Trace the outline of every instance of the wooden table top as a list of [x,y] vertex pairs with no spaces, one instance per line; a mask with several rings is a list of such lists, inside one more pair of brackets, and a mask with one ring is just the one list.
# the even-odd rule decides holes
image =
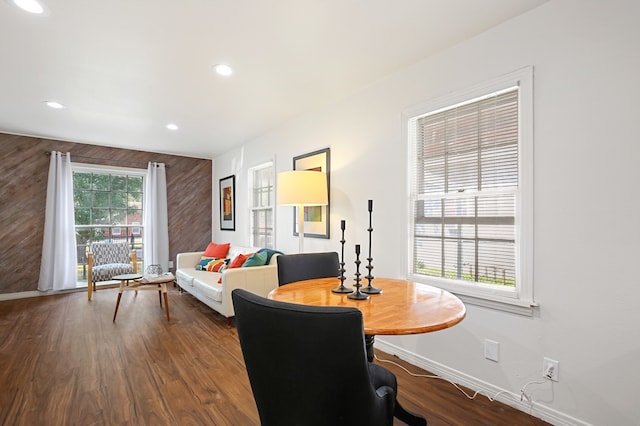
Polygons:
[[127,281],[132,280],[136,280],[142,278],[143,276],[142,274],[132,273],[128,274],[123,274],[117,275],[112,277],[113,280]]
[[347,294],[337,294],[330,291],[340,283],[337,278],[322,278],[291,283],[272,290],[267,297],[271,299],[285,302],[318,306],[342,306],[359,308],[363,315],[365,335],[399,335],[424,333],[448,328],[462,321],[466,314],[466,308],[459,298],[444,290],[431,286],[398,279],[378,278],[373,280],[372,285],[383,290],[382,294],[370,295],[369,300],[350,300]]

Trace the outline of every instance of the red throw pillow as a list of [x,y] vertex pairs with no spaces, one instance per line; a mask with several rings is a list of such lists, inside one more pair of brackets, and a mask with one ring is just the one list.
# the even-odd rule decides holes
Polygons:
[[[227,267],[226,269],[238,268],[242,266],[244,263],[253,253],[248,253],[250,254],[238,254],[230,263]],[[218,279],[218,283],[222,283],[222,276]]]
[[203,255],[203,256],[221,259],[226,258],[230,247],[230,243],[222,244],[217,244],[210,242]]
[[227,268],[228,269],[241,267],[244,263],[253,253],[248,253],[250,254],[240,254],[238,255],[232,260]]

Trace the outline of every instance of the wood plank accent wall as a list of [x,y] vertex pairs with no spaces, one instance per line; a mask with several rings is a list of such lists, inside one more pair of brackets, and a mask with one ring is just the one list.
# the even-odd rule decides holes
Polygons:
[[[85,163],[146,169],[148,161],[166,163],[170,257],[174,260],[178,252],[203,250],[210,241],[212,233],[212,160],[124,149],[5,134],[0,133],[0,294],[37,290],[39,276],[45,215],[47,183],[50,158],[46,153],[51,151],[70,152],[72,161]],[[109,160],[91,160],[80,156]]]

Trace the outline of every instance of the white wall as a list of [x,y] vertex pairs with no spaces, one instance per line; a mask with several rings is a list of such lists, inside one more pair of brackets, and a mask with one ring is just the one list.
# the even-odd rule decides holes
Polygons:
[[[367,199],[375,199],[373,244],[374,276],[404,277],[406,273],[406,144],[402,137],[401,113],[409,107],[455,90],[464,89],[531,64],[534,68],[534,163],[535,201],[534,260],[535,299],[541,305],[532,318],[469,305],[467,319],[451,329],[423,335],[377,339],[424,365],[431,365],[478,388],[509,391],[517,395],[526,382],[539,379],[544,355],[560,361],[560,382],[528,386],[535,400],[531,412],[559,424],[630,425],[640,423],[640,408],[633,390],[640,381],[639,256],[640,227],[636,224],[640,205],[640,146],[638,142],[640,55],[640,1],[554,0],[533,11],[389,77],[342,102],[314,112],[246,144],[243,148],[215,159],[214,186],[225,175],[238,174],[237,233],[221,232],[217,223],[213,239],[248,245],[246,168],[275,157],[277,171],[291,170],[292,156],[329,146],[332,154],[331,177],[332,235],[331,240],[305,239],[305,251],[339,250],[339,221],[346,218],[349,253],[355,243],[367,244]],[[297,240],[292,234],[292,208],[277,208],[277,248],[286,252],[297,252]],[[486,338],[500,342],[500,363],[484,360],[483,343]],[[353,265],[353,255],[348,255],[347,266]],[[528,408],[514,400],[521,409]]]

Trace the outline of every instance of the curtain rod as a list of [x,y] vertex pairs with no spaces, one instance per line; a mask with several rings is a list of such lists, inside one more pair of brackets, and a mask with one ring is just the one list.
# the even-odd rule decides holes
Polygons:
[[[105,158],[76,155],[72,155],[72,157],[79,158],[81,158],[93,160],[105,161],[119,163],[125,163],[133,165],[137,165],[144,164],[140,161],[137,161],[121,160]],[[45,156],[49,156],[51,155],[51,151],[45,151]],[[165,168],[169,168],[169,164],[165,164]]]

